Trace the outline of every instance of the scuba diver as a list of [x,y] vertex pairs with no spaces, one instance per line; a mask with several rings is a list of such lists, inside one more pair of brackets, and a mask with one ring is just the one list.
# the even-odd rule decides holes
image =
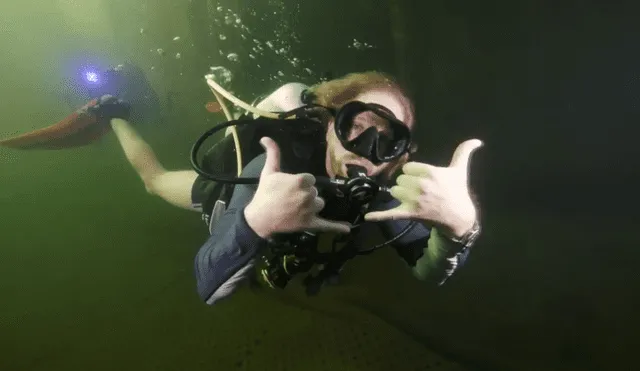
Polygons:
[[[264,262],[259,275],[268,286],[284,288],[294,275],[309,271],[312,266],[323,267],[316,276],[309,275],[304,281],[309,295],[317,294],[320,288],[338,275],[347,260],[375,251],[357,246],[357,235],[365,233],[367,225],[376,224],[417,278],[441,285],[463,264],[480,232],[477,209],[468,187],[468,165],[471,154],[483,144],[477,139],[465,141],[457,147],[448,168],[407,161],[415,148],[411,141],[411,133],[415,125],[413,104],[404,91],[390,76],[376,72],[351,74],[310,87],[297,83],[285,84],[257,104],[242,117],[231,118],[222,128],[238,124],[240,136],[227,135],[207,152],[201,165],[195,164],[196,145],[192,154],[193,170],[169,171],[162,166],[151,148],[123,118],[113,118],[110,123],[128,160],[140,177],[149,193],[159,196],[174,206],[201,213],[211,235],[196,254],[194,265],[198,295],[209,305],[229,296],[244,281],[254,277],[262,257]],[[334,183],[349,184],[351,179],[365,179],[360,188],[372,189],[371,184],[387,184],[398,170],[403,170],[395,185],[366,202],[366,212],[347,218],[332,218],[340,207],[327,201],[334,196],[321,190],[320,179],[337,179]],[[339,252],[321,254],[316,251],[317,233],[334,232],[347,244]],[[247,166],[236,168],[240,177],[230,181],[208,175],[229,172],[234,156],[250,157]],[[260,130],[271,123],[288,126],[291,130]],[[257,118],[276,113],[280,120]],[[249,144],[232,150],[234,141]],[[287,124],[287,115],[299,118]],[[258,140],[265,153],[253,146]],[[286,246],[285,250],[269,249],[275,246]],[[220,86],[208,79],[209,86]],[[285,236],[298,236],[294,241]],[[332,195],[345,194],[339,190]]]
[[[483,143],[475,138],[458,145],[448,168],[407,161],[415,148],[411,141],[411,133],[415,125],[413,104],[401,87],[389,76],[376,72],[351,74],[310,87],[299,84],[286,84],[257,105],[256,115],[269,116],[269,112],[259,111],[263,107],[279,113],[278,120],[265,119],[250,126],[257,129],[248,138],[258,139],[265,152],[251,159],[234,181],[213,175],[197,164],[197,149],[207,133],[193,146],[192,163],[198,175],[191,172],[175,173],[157,172],[155,177],[149,177],[153,189],[172,185],[173,201],[188,207],[202,209],[204,221],[209,224],[210,236],[197,253],[195,267],[198,294],[210,306],[228,296],[259,267],[260,277],[268,286],[282,288],[297,274],[319,268],[317,275],[309,274],[303,281],[308,295],[316,295],[321,287],[337,276],[346,262],[356,256],[369,254],[380,247],[391,244],[419,279],[442,284],[461,266],[480,233],[477,209],[468,187],[468,163],[472,153]],[[378,225],[388,242],[368,249],[359,246],[359,239],[371,224]],[[331,253],[317,251],[318,233],[337,232]],[[213,146],[202,165],[215,168],[220,154]],[[293,117],[290,129],[259,132],[257,128],[273,124],[277,127]],[[250,119],[231,121],[211,130],[208,134],[225,127],[250,125]],[[403,170],[392,188],[385,187],[398,170]],[[209,86],[223,94],[221,87],[208,79]],[[193,183],[190,206],[187,187]],[[212,191],[220,182],[224,184],[222,191]],[[336,247],[339,242],[344,246],[338,251]]]

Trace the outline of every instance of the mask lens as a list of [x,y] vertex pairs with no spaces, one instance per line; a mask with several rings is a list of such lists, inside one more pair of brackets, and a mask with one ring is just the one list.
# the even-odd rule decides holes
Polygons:
[[348,141],[352,141],[359,137],[368,130],[374,128],[377,132],[376,147],[376,154],[379,160],[383,160],[395,157],[402,152],[407,141],[406,132],[403,125],[391,121],[385,118],[380,116],[372,111],[367,111],[355,115],[353,120],[346,133]]
[[339,111],[336,120],[336,132],[345,147],[351,151],[365,157],[376,157],[375,161],[389,161],[405,152],[410,142],[410,132],[404,124],[396,120],[392,113],[380,106],[355,101],[347,104]]
[[346,132],[347,136],[347,140],[353,140],[371,127],[375,128],[378,132],[389,136],[391,140],[394,140],[393,133],[390,122],[386,119],[377,115],[377,114],[371,111],[365,111],[355,115]]
[[394,154],[395,141],[391,140],[388,136],[384,135],[380,135],[378,139],[377,148],[377,155],[379,159],[384,159],[388,157],[392,157]]

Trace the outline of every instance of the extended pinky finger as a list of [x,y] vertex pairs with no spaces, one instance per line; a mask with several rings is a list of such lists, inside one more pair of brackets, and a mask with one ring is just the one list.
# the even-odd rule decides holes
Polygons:
[[316,231],[331,231],[341,233],[350,233],[351,229],[351,224],[344,222],[338,222],[332,221],[317,217],[315,217],[310,223],[308,229]]
[[402,205],[394,209],[384,211],[370,212],[365,215],[365,221],[373,221],[396,220],[406,220],[411,219],[415,216],[413,212],[407,208],[402,206]]

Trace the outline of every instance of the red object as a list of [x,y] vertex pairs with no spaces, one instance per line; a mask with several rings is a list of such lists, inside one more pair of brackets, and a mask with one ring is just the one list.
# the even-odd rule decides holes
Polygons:
[[205,107],[208,112],[215,113],[220,112],[222,109],[220,104],[216,101],[212,101],[205,104]]
[[0,141],[0,146],[18,149],[60,149],[78,147],[90,144],[111,130],[109,119],[99,117],[90,108],[97,105],[98,100],[94,99],[78,110],[57,123],[53,125],[26,133]]

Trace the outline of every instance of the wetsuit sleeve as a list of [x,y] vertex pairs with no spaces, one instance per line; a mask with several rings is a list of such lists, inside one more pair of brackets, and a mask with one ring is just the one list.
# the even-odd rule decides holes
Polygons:
[[[407,263],[412,269],[414,276],[421,280],[435,283],[441,285],[462,266],[468,255],[470,249],[462,250],[460,246],[440,235],[436,229],[427,227],[418,222],[412,230],[393,244],[396,251]],[[380,222],[379,224],[386,239],[391,239],[406,228],[411,221],[401,220]],[[382,203],[374,206],[375,211],[388,210],[399,206],[399,201],[393,200],[386,203]]]
[[[256,254],[267,245],[267,241],[258,236],[247,223],[244,214],[245,207],[252,199],[255,193],[256,185],[236,185],[232,197],[224,214],[217,223],[209,238],[199,250],[195,259],[195,272],[199,296],[210,305],[230,295],[247,276],[251,271]],[[257,157],[246,166],[242,173],[242,177],[255,177],[259,175],[264,165],[265,155]]]

